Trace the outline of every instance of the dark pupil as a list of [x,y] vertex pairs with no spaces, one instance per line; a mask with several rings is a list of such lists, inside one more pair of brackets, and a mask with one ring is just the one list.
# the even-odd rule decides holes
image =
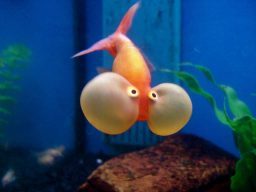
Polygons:
[[154,93],[152,93],[152,97],[156,98],[156,94]]
[[136,94],[136,90],[132,90],[131,92],[132,94]]

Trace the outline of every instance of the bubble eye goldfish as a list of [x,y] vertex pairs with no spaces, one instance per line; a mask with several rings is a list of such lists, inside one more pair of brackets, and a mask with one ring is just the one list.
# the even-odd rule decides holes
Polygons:
[[188,121],[192,113],[192,103],[187,93],[180,86],[169,83],[164,83],[152,88],[151,87],[151,76],[149,66],[145,58],[134,44],[126,35],[132,23],[133,18],[140,4],[136,3],[126,13],[116,31],[108,37],[97,42],[89,48],[76,54],[73,57],[81,56],[99,50],[107,50],[114,58],[112,72],[103,73],[97,76],[88,83],[84,88],[81,95],[80,100],[82,111],[89,122],[97,129],[107,134],[115,135],[120,134],[126,131],[137,121],[147,121],[150,130],[157,135],[165,136],[178,132]]

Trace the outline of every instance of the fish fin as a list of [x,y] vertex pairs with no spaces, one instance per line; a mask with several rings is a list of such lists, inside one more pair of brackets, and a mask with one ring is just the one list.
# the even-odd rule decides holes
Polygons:
[[108,37],[97,42],[89,48],[80,52],[76,54],[71,58],[73,58],[87,54],[95,51],[102,50],[107,50],[111,55],[115,57],[116,55],[116,46],[113,39],[115,39],[118,33],[126,34],[130,27],[132,23],[132,21],[137,9],[138,9],[140,2],[138,2],[132,6],[127,12],[120,23],[115,33],[109,36]]
[[147,65],[149,70],[151,71],[149,72],[155,71],[155,67],[146,55],[140,50],[139,50],[145,61]]
[[112,36],[108,37],[99,41],[94,44],[89,48],[78,53],[73,56],[72,58],[78,57],[92,52],[100,50],[107,50],[109,51],[111,55],[115,56],[115,50],[113,46],[111,46],[112,42],[111,44],[111,37]]
[[144,60],[145,60],[148,67],[150,71],[150,72],[155,71],[155,67],[145,54],[142,54],[144,58]]
[[111,72],[111,69],[106,68],[102,67],[97,67],[96,69],[99,74],[101,74],[107,72]]
[[116,31],[116,33],[119,33],[126,34],[129,29],[130,28],[135,14],[140,5],[140,1],[138,2],[131,7],[127,12],[121,21]]

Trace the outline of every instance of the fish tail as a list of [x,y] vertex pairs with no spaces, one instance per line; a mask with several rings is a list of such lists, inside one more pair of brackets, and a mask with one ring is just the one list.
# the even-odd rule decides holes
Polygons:
[[135,14],[140,5],[140,1],[138,2],[131,7],[127,12],[121,21],[116,31],[116,33],[119,33],[126,34],[129,29],[130,28]]
[[129,29],[131,26],[133,18],[136,12],[139,7],[140,3],[140,1],[139,1],[130,8],[125,15],[121,21],[117,29],[113,35],[111,35],[108,37],[99,41],[94,44],[89,48],[78,53],[73,56],[72,58],[78,57],[92,52],[102,50],[107,50],[111,55],[115,57],[116,55],[116,47],[113,40],[118,33],[126,34]]
[[107,50],[112,54],[110,55],[115,55],[115,51],[113,49],[111,45],[112,45],[110,37],[108,37],[106,38],[101,40],[92,45],[91,47],[78,53],[71,57],[73,58],[81,56],[95,51],[102,50]]

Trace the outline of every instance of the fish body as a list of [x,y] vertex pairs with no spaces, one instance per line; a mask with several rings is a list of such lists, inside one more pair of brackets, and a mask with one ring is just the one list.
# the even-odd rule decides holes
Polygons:
[[113,63],[113,66],[112,71],[116,73],[117,73],[125,78],[133,85],[138,89],[140,94],[139,101],[139,112],[138,119],[136,120],[143,121],[148,119],[148,92],[150,91],[151,77],[150,71],[146,62],[143,56],[138,48],[125,36],[121,34],[116,38],[120,38],[122,42],[120,47],[120,45]]
[[139,112],[137,120],[143,121],[148,119],[148,93],[150,89],[151,77],[150,71],[147,62],[139,49],[135,45],[126,35],[126,34],[132,23],[132,20],[139,6],[139,2],[130,8],[123,18],[115,33],[104,39],[96,43],[91,47],[79,53],[74,56],[75,57],[87,54],[94,51],[101,50],[107,50],[114,58],[113,66],[112,67],[112,71],[122,76],[138,89],[140,95],[138,103],[139,103]]
[[139,6],[139,1],[129,9],[123,18],[116,31],[108,37],[97,42],[89,48],[76,54],[73,57],[81,56],[99,50],[107,50],[114,58],[112,68],[112,72],[107,72],[101,69],[98,70],[104,72],[93,79],[83,89],[80,99],[81,107],[86,118],[94,127],[103,132],[111,135],[120,134],[126,131],[137,121],[147,121],[150,129],[154,133],[158,135],[169,135],[174,133],[181,129],[187,122],[191,116],[192,106],[190,99],[186,92],[178,86],[170,83],[161,84],[151,89],[151,76],[150,65],[147,59],[135,45],[126,35],[132,23],[133,18]]

